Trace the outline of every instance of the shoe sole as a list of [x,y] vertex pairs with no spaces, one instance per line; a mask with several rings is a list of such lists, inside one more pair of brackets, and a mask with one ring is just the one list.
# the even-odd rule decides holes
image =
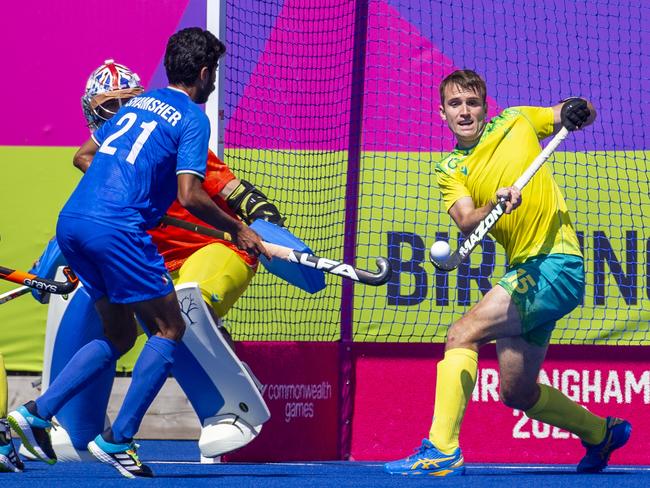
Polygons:
[[88,449],[92,454],[96,458],[101,462],[112,466],[121,474],[125,477],[132,479],[137,477],[124,468],[120,463],[113,459],[110,455],[105,452],[92,440],[88,445]]
[[24,416],[15,410],[9,415],[7,419],[12,428],[20,438],[25,448],[40,460],[50,465],[56,464],[56,459],[49,458],[38,445],[31,428],[30,424]]
[[387,470],[385,470],[388,474],[392,475],[411,476],[431,476],[440,477],[461,476],[465,474],[465,466],[461,466],[463,467],[453,469],[445,468],[433,470],[412,470],[396,471],[392,472]]

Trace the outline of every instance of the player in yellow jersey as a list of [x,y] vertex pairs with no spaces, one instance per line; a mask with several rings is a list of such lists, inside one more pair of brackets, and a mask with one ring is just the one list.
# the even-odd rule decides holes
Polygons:
[[24,468],[24,464],[17,454],[12,440],[10,428],[7,419],[8,388],[7,379],[3,356],[0,353],[0,472],[22,472]]
[[456,149],[436,166],[437,180],[448,212],[461,231],[468,234],[493,209],[500,197],[508,198],[505,214],[491,231],[492,236],[504,247],[510,267],[505,276],[467,313],[448,329],[444,359],[438,363],[434,418],[429,434],[413,456],[385,464],[386,471],[393,474],[446,476],[464,474],[464,462],[459,443],[459,433],[466,406],[475,386],[479,347],[489,342],[496,341],[501,380],[500,395],[504,405],[524,411],[528,417],[572,432],[580,438],[588,451],[577,467],[579,472],[600,472],[606,467],[612,451],[626,444],[632,428],[627,421],[612,417],[602,418],[591,413],[554,388],[537,383],[537,379],[555,323],[580,303],[584,293],[584,265],[579,243],[571,222],[564,199],[548,168],[543,166],[528,184],[523,194],[513,184],[541,150],[539,141],[551,135],[563,125],[571,131],[592,124],[596,114],[594,107],[582,98],[571,98],[551,107],[511,107],[487,122],[486,85],[479,75],[469,70],[458,70],[446,77],[440,85],[440,114],[456,137]]

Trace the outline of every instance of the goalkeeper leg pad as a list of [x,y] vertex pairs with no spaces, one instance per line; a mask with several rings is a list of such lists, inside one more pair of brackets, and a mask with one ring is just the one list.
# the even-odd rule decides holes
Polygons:
[[176,360],[172,369],[173,374],[194,408],[203,426],[199,446],[204,457],[215,457],[246,445],[259,434],[261,427],[270,417],[270,412],[256,383],[256,378],[250,374],[247,366],[239,360],[228,344],[215,323],[196,283],[185,283],[176,288],[181,311],[186,323],[186,330],[181,344],[176,353]]

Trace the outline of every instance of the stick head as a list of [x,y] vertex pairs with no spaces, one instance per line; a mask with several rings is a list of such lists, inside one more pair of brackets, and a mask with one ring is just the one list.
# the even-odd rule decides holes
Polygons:
[[456,251],[443,260],[436,259],[430,255],[431,261],[434,266],[438,269],[444,271],[451,271],[457,268],[462,261],[460,254]]

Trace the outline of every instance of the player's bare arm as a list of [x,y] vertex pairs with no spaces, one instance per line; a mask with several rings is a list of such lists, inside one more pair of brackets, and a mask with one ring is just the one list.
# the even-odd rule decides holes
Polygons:
[[235,188],[240,185],[240,180],[236,178],[234,178],[227,183],[219,193],[219,196],[224,200],[226,200],[232,193]]
[[506,198],[506,204],[505,213],[508,214],[515,210],[521,203],[521,194],[520,190],[513,186],[501,188],[495,193],[495,201],[477,209],[471,197],[465,197],[458,199],[449,210],[449,214],[461,231],[465,234],[470,233],[490,212],[495,206],[498,199],[502,198]]
[[94,156],[97,152],[98,146],[94,139],[91,137],[78,149],[73,158],[73,162],[74,166],[81,170],[81,171],[85,173],[90,165]]
[[197,217],[216,228],[226,231],[232,235],[237,245],[242,249],[254,255],[262,254],[271,260],[271,258],[257,234],[240,221],[231,217],[218,207],[202,187],[200,179],[192,174],[179,174],[178,179],[178,192],[177,197],[180,204]]

